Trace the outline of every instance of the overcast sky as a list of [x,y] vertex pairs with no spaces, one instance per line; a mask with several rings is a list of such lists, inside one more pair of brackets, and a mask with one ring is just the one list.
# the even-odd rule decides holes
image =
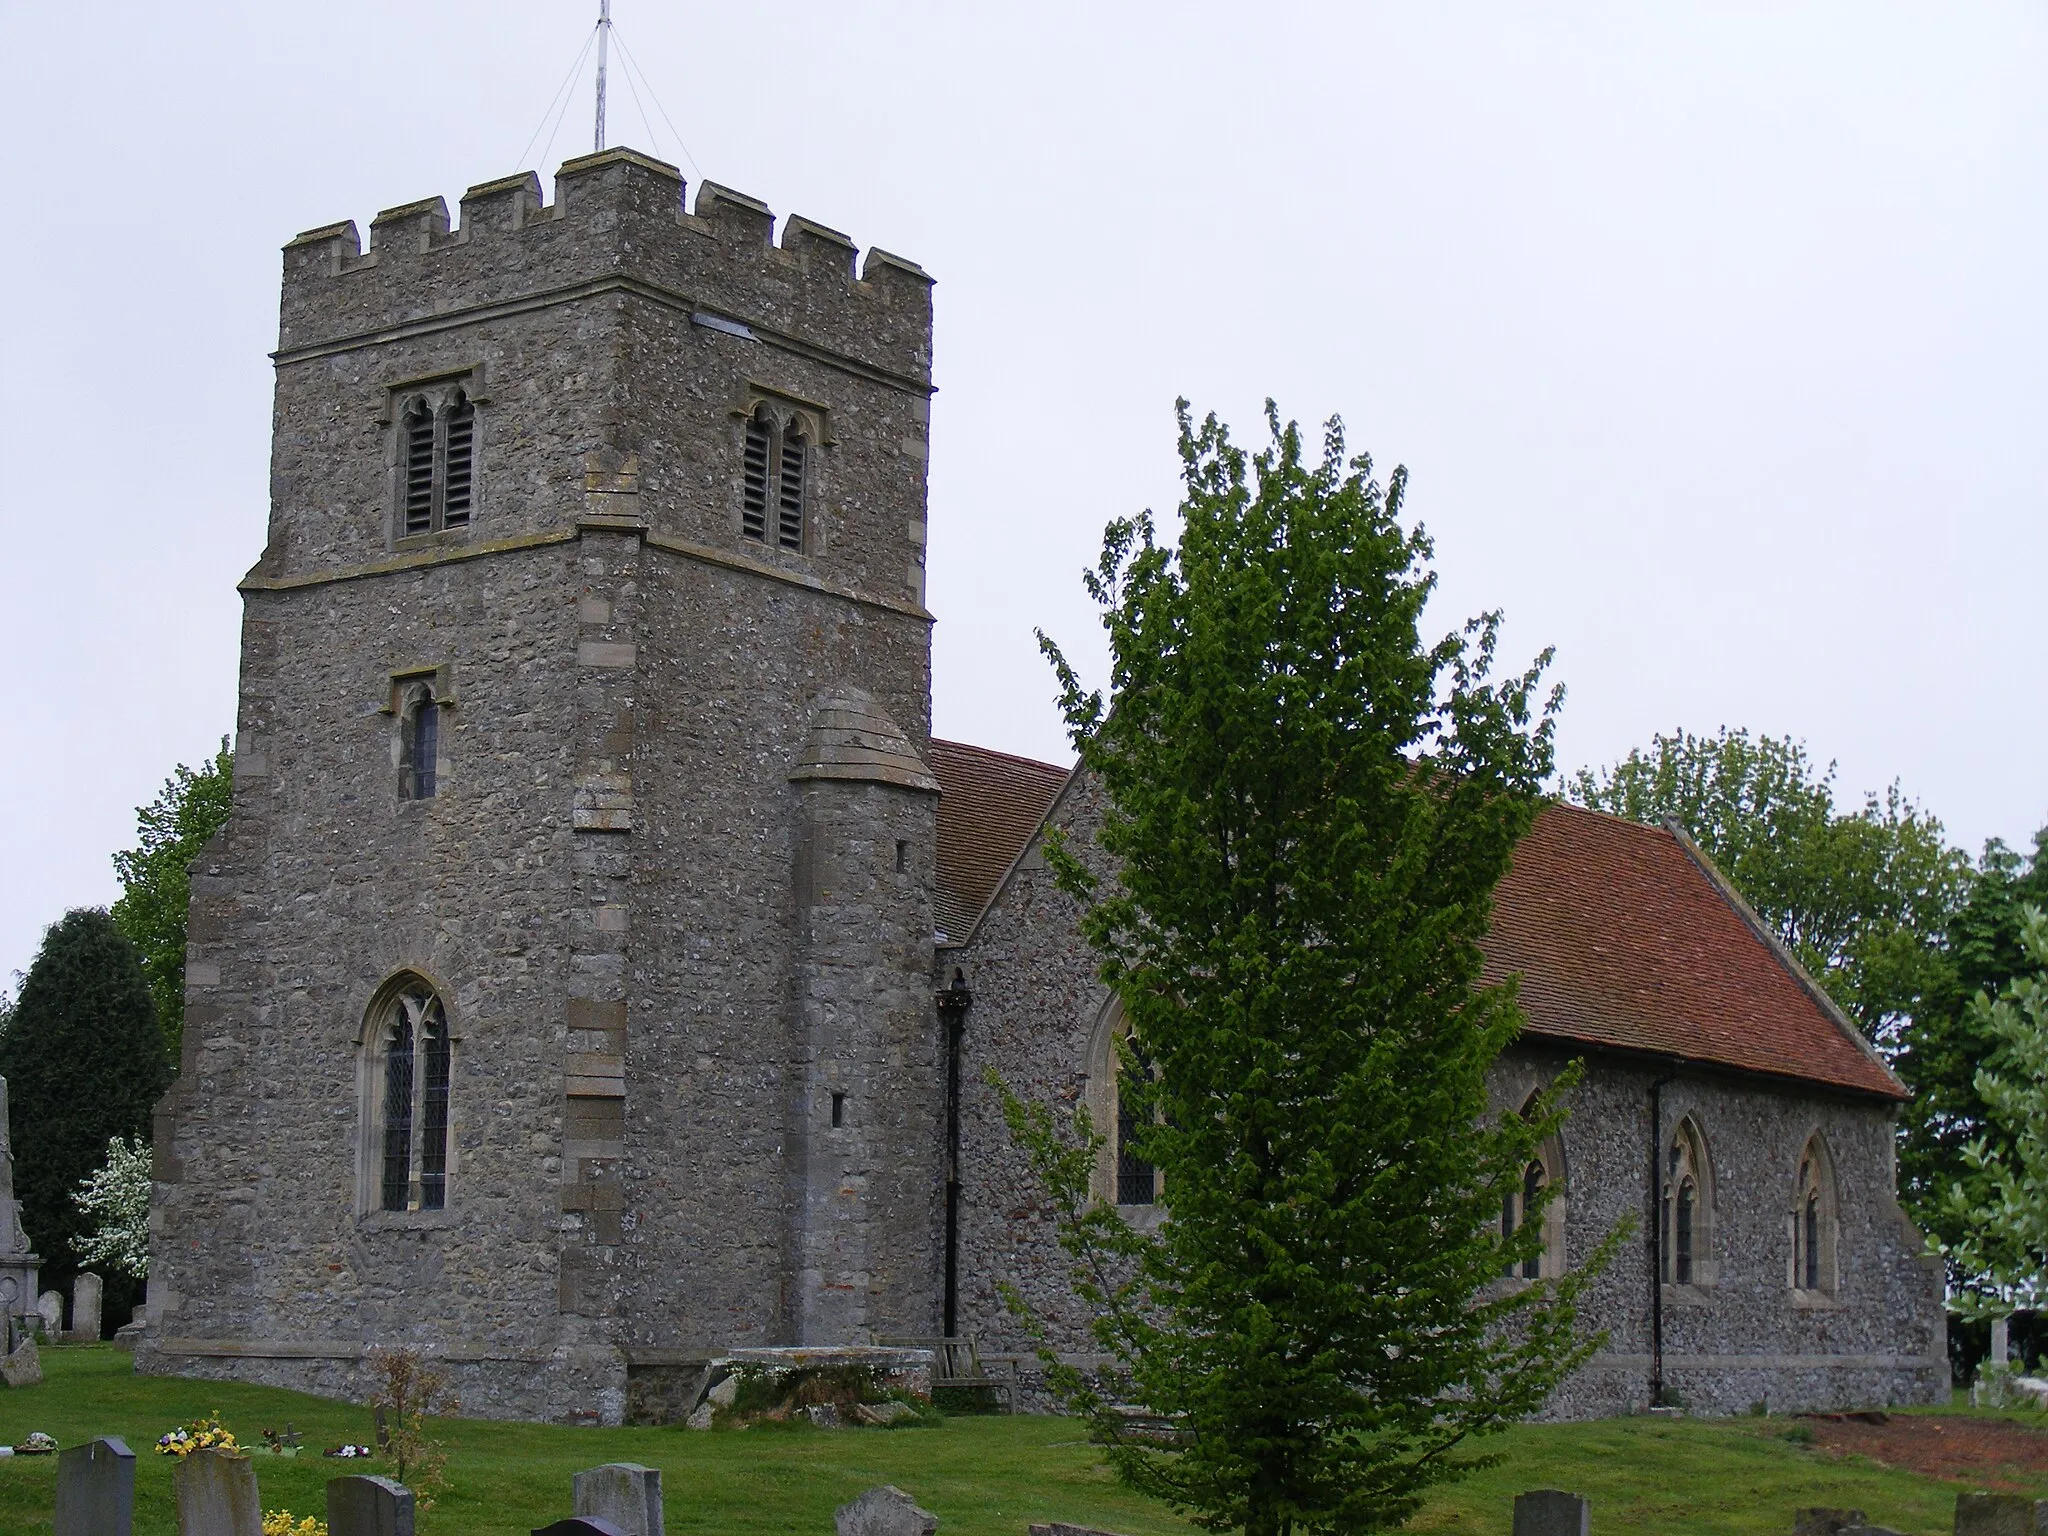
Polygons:
[[[1097,629],[1076,579],[1109,517],[1176,501],[1171,404],[1182,393],[1256,438],[1265,395],[1305,422],[1342,412],[1355,445],[1412,472],[1411,509],[1437,537],[1440,627],[1497,604],[1515,657],[1556,645],[1563,766],[1609,761],[1661,728],[1737,725],[1803,737],[1851,796],[1897,778],[1970,848],[1992,834],[2020,843],[2048,818],[2041,586],[2048,571],[2048,7],[2018,4],[1402,4],[681,5],[615,0],[619,34],[672,121],[639,109],[614,62],[610,138],[922,262],[938,279],[930,567],[939,733],[1043,758],[1067,755],[1033,626],[1098,659]],[[0,120],[9,166],[0,242],[0,507],[6,579],[0,761],[0,985],[65,908],[117,894],[109,859],[174,763],[201,758],[232,724],[240,578],[262,547],[279,246],[296,231],[536,167],[590,148],[589,65],[553,144],[519,158],[588,32],[593,3],[0,4]]]

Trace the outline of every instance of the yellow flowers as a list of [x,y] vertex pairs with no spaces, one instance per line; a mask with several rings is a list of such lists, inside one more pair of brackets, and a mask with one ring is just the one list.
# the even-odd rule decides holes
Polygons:
[[182,1458],[197,1450],[210,1449],[235,1452],[242,1448],[220,1419],[217,1409],[212,1414],[195,1421],[191,1426],[180,1426],[160,1437],[155,1448],[158,1453]]
[[324,1522],[309,1516],[300,1520],[284,1509],[264,1512],[262,1526],[262,1536],[328,1536],[328,1527]]

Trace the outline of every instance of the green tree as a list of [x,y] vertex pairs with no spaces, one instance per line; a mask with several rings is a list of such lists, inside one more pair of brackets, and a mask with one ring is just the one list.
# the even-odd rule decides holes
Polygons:
[[[2032,856],[2023,856],[1996,839],[1986,845],[1966,901],[1949,924],[1946,949],[1951,971],[1947,986],[1932,988],[1898,1037],[1892,1064],[1915,1096],[1903,1111],[1899,1163],[1902,1197],[1918,1222],[1944,1249],[1958,1253],[1966,1235],[1959,1211],[1984,1208],[1995,1196],[1988,1173],[1966,1155],[1971,1144],[1980,1140],[2002,1155],[2010,1150],[2002,1126],[1991,1116],[1976,1083],[1979,1069],[2001,1048],[1978,996],[1996,997],[2032,967],[2023,943],[2022,916],[2028,906],[2048,909],[2048,827],[2036,834]],[[1952,1267],[1952,1280],[1967,1287],[1974,1277]],[[1959,1184],[1966,1194],[1960,1207],[1952,1195]]]
[[1669,817],[1679,822],[1834,999],[1875,1040],[1892,1044],[1923,999],[1953,985],[1944,933],[1971,886],[1969,857],[1948,845],[1940,822],[1902,794],[1897,783],[1849,813],[1836,811],[1833,765],[1817,772],[1802,743],[1723,727],[1717,735],[1663,734],[1601,774],[1582,768],[1567,786],[1567,795],[1581,804],[1654,825]]
[[227,821],[232,802],[232,757],[225,737],[216,755],[196,770],[180,763],[154,802],[137,810],[139,845],[113,856],[124,892],[111,909],[112,918],[137,949],[173,1065],[180,1059],[190,866],[198,854]]
[[48,929],[22,985],[8,1028],[0,1038],[0,1075],[6,1078],[17,1190],[28,1235],[46,1261],[45,1274],[58,1285],[77,1268],[71,1260],[87,1225],[74,1200],[74,1191],[100,1166],[111,1137],[148,1136],[152,1108],[172,1078],[137,951],[103,909],[76,909]]
[[1977,1177],[1973,1186],[1956,1180],[1945,1193],[1956,1238],[1944,1247],[1953,1266],[1974,1281],[1965,1294],[1971,1310],[1997,1313],[2038,1302],[2048,1258],[2048,918],[2039,907],[2026,906],[2021,917],[2021,947],[2028,969],[2005,987],[1996,1001],[1980,992],[1969,1011],[1994,1048],[1988,1061],[1974,1073],[1975,1087],[2000,1143],[1979,1135],[1964,1148],[1964,1160]]
[[[1549,765],[1556,692],[1531,724],[1542,666],[1494,683],[1495,613],[1432,645],[1419,636],[1420,615],[1434,584],[1427,536],[1402,527],[1403,470],[1382,489],[1332,420],[1317,464],[1269,404],[1272,446],[1250,460],[1212,416],[1198,430],[1180,403],[1184,531],[1175,550],[1156,545],[1150,515],[1111,524],[1088,588],[1102,606],[1112,654],[1112,698],[1087,691],[1050,640],[1072,738],[1107,801],[1097,849],[1050,848],[1059,881],[1084,904],[1083,930],[1133,1029],[1123,1066],[1139,1154],[1158,1167],[1168,1219],[1147,1236],[1086,1196],[1094,1127],[1061,1134],[1049,1109],[1005,1096],[1011,1127],[1045,1181],[1101,1351],[1117,1363],[1104,1382],[1055,1368],[1052,1376],[1124,1479],[1219,1530],[1366,1532],[1400,1524],[1426,1490],[1482,1462],[1460,1445],[1530,1414],[1594,1346],[1576,1335],[1576,1302],[1587,1271],[1523,1286],[1501,1276],[1540,1247],[1539,1219],[1502,1240],[1501,1204],[1562,1112],[1546,1097],[1525,1117],[1488,1118],[1487,1070],[1522,1025],[1512,988],[1477,984],[1492,891],[1534,814]],[[1173,1441],[1131,1432],[1119,1394],[1173,1421]]]

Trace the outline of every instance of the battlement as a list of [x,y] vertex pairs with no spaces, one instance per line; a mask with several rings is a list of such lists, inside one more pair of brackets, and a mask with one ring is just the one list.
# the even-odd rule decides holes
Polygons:
[[284,246],[279,354],[282,361],[462,312],[558,296],[567,300],[608,279],[623,279],[672,302],[747,327],[759,327],[921,382],[930,376],[930,276],[916,263],[874,247],[862,254],[848,235],[797,215],[784,219],[778,244],[773,210],[753,197],[708,181],[699,186],[693,210],[678,168],[628,149],[613,149],[565,161],[556,174],[554,200],[547,202],[538,175],[526,172],[473,186],[461,197],[457,223],[440,195],[386,209],[372,219],[366,248],[352,219],[306,231]]

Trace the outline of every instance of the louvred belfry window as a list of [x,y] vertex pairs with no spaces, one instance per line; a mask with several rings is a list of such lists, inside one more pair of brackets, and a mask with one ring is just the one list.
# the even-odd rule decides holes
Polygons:
[[798,421],[778,422],[764,405],[746,420],[742,450],[742,497],[741,530],[745,537],[799,553],[805,549],[808,442]]
[[452,1051],[445,1014],[438,996],[426,984],[416,982],[401,989],[382,1008],[382,1020],[373,1037],[381,1056],[373,1076],[380,1162],[377,1203],[386,1211],[443,1210],[447,1201]]
[[402,409],[399,428],[400,536],[410,537],[467,526],[473,517],[476,489],[477,410],[474,403],[458,388],[436,401],[422,395],[411,398]]

